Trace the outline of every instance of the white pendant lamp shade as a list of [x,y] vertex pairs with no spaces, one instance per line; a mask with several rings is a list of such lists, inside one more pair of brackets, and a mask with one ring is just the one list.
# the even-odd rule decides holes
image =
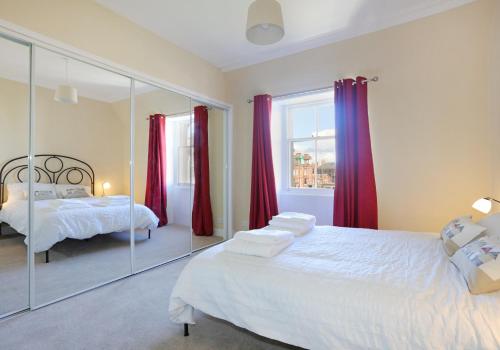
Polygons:
[[280,3],[275,0],[256,0],[250,4],[248,11],[246,37],[251,42],[258,45],[268,45],[276,43],[284,37],[284,29],[282,13]]
[[70,104],[77,104],[78,102],[78,96],[77,89],[71,86],[67,85],[59,85],[56,90],[54,97],[54,100],[58,102]]
[[72,87],[69,83],[68,64],[68,60],[64,57],[65,65],[65,76],[66,84],[59,85],[55,91],[54,100],[58,102],[69,104],[78,104],[78,93],[76,88]]

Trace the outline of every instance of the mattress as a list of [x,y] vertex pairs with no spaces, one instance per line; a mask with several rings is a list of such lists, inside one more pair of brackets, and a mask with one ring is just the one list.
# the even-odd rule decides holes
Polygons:
[[[68,199],[40,200],[34,202],[34,224],[32,241],[34,252],[40,252],[50,249],[54,244],[67,238],[86,239],[101,234],[130,230],[130,198],[126,196],[108,196],[106,197],[95,197]],[[18,232],[26,236],[28,232],[28,203],[25,199],[5,202],[0,211],[0,222],[5,222]],[[151,210],[143,205],[135,204],[134,209],[135,229],[153,229],[157,227],[159,220]],[[25,243],[29,242],[27,237]]]
[[296,238],[294,244],[272,259],[240,255],[224,251],[223,245],[218,245],[203,252],[192,259],[182,272],[170,296],[169,312],[171,320],[177,323],[195,323],[194,309],[224,320],[268,338],[310,349],[500,349],[500,292],[475,296],[470,294],[464,280],[447,257],[437,234],[394,231],[381,231],[320,226],[303,237]]

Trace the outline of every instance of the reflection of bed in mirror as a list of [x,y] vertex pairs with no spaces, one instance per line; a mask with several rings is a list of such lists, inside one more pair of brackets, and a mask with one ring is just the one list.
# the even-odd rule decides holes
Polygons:
[[[46,262],[49,262],[49,249],[55,244],[68,238],[83,240],[101,234],[128,231],[130,227],[130,197],[126,195],[119,195],[95,197],[95,173],[89,164],[74,157],[52,154],[35,155],[34,176],[34,219],[32,241],[34,253],[45,252]],[[27,158],[27,156],[10,159],[0,169],[0,226],[7,225],[19,233],[26,236],[25,243],[29,242],[27,235],[29,229],[28,210]],[[150,209],[143,205],[134,204],[134,227],[139,230],[147,230],[149,239],[152,230],[158,226],[158,218]]]

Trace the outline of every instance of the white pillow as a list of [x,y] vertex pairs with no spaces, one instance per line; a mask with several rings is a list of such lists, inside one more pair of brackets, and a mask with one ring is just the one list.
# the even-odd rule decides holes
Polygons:
[[25,191],[26,193],[28,188],[28,183],[8,183],[7,186],[7,199],[8,201],[17,200],[21,200],[26,199],[25,195]]
[[[73,198],[88,197],[92,196],[91,190],[90,186],[79,185],[63,184],[56,184],[55,186],[58,198]],[[81,191],[86,193],[87,195],[83,194],[80,196],[75,197],[76,192],[77,193]]]
[[494,214],[488,215],[478,222],[478,224],[484,227],[486,227],[486,235],[490,237],[496,237],[500,239],[500,213],[496,213]]

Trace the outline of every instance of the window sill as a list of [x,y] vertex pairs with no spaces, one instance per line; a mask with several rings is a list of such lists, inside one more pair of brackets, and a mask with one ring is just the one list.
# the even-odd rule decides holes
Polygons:
[[303,196],[322,197],[333,197],[334,195],[334,190],[316,189],[286,189],[288,190],[283,190],[279,193],[280,195],[293,196]]
[[176,188],[185,189],[189,189],[195,186],[193,185],[195,184],[176,184],[174,185]]

